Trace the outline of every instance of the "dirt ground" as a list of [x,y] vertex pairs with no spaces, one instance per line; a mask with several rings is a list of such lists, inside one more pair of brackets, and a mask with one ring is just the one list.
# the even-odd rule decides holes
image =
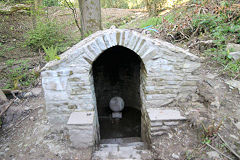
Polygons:
[[8,124],[3,126],[1,130],[0,145],[0,159],[5,160],[11,159],[22,160],[30,159],[35,160],[43,160],[50,159],[48,160],[63,159],[82,159],[89,154],[88,151],[78,151],[72,152],[75,150],[66,147],[68,142],[66,139],[68,139],[64,130],[59,132],[53,131],[46,118],[45,107],[43,95],[42,93],[35,97],[31,97],[14,102],[14,103],[11,107],[7,112],[5,117],[10,118]]
[[[218,72],[218,68],[213,66],[208,59],[202,57],[203,66],[198,71],[201,75],[201,81],[199,82],[197,91],[188,97],[172,103],[171,107],[179,107],[189,120],[176,130],[173,130],[171,135],[168,135],[172,141],[166,141],[159,139],[153,146],[153,152],[156,159],[174,159],[174,157],[181,160],[185,159],[202,160],[210,159],[207,153],[215,150],[209,147],[209,144],[225,155],[235,160],[238,159],[227,148],[226,143],[222,141],[218,134],[227,142],[231,149],[240,154],[240,130],[235,126],[240,120],[240,92],[237,88],[233,88],[225,83],[229,77],[224,77]],[[19,96],[19,99],[15,100],[4,116],[3,121],[3,125],[0,131],[0,159],[6,160],[11,159],[19,160],[32,159],[40,160],[51,159],[75,159],[84,160],[89,153],[88,151],[79,151],[67,147],[69,143],[66,130],[56,132],[48,122],[46,118],[46,114],[43,93],[33,96]],[[9,51],[9,47],[15,46],[16,41],[23,41],[22,37],[17,35],[9,35],[10,38],[0,39],[1,43],[3,42],[7,53],[0,57],[0,74],[5,73],[6,66],[5,61],[12,58],[17,59],[26,58],[33,62],[32,68],[39,66],[40,57],[38,53],[17,45],[13,49]],[[130,24],[138,18],[142,18],[147,14],[133,10],[113,9],[103,9],[102,15],[104,27],[108,28],[112,25],[121,26],[123,21]],[[69,19],[69,27],[72,28],[72,37],[78,31],[74,25],[70,10],[62,12],[59,8],[48,13],[58,17],[65,19]],[[203,138],[203,125],[207,128],[209,132],[216,131],[213,135]],[[41,83],[39,77],[33,88],[41,88]],[[169,154],[162,156],[162,150],[167,146]],[[13,18],[13,22],[16,20],[15,26],[22,26],[26,25]],[[219,153],[219,160],[228,159]],[[0,87],[4,86],[4,79],[0,79]],[[22,27],[22,30],[15,28],[20,32],[25,32],[27,28]],[[181,142],[183,144],[177,147],[173,144]],[[33,87],[29,87],[23,91],[26,93]],[[24,15],[21,20],[28,19]],[[221,128],[217,129],[219,124]],[[9,20],[8,24],[12,23]],[[0,50],[3,51],[3,46]]]

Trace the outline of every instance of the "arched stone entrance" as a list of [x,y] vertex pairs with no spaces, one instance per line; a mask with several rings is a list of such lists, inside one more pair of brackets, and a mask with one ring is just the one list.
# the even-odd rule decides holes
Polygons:
[[[134,137],[141,137],[141,106],[142,104],[140,94],[140,80],[141,72],[144,68],[140,57],[136,53],[131,50],[121,46],[115,46],[106,50],[94,61],[92,69],[93,73],[94,85],[97,104],[98,115],[100,127],[100,135],[101,139],[113,138]],[[112,117],[112,112],[109,106],[110,99],[116,96],[122,97],[124,101],[125,106],[123,111],[121,112],[122,116],[121,118],[116,118]]]
[[[94,148],[95,144],[98,144],[100,136],[99,119],[98,104],[100,105],[98,93],[104,93],[94,86],[94,63],[103,57],[106,52],[116,49],[116,51],[121,50],[123,46],[126,51],[138,57],[140,64],[140,68],[139,89],[139,93],[133,98],[136,103],[132,104],[127,99],[130,97],[125,97],[125,101],[137,109],[139,104],[141,104],[141,134],[142,140],[150,146],[156,137],[160,137],[166,133],[173,127],[177,127],[180,121],[185,120],[185,117],[181,116],[179,108],[170,108],[168,104],[181,98],[186,97],[195,92],[197,87],[196,84],[200,77],[193,71],[200,67],[199,58],[180,48],[166,42],[156,39],[152,39],[133,31],[114,29],[97,32],[80,42],[64,53],[60,56],[60,60],[56,60],[48,63],[42,70],[42,85],[44,90],[46,105],[47,116],[50,124],[57,129],[67,129],[69,134],[70,146],[77,148]],[[113,76],[113,83],[115,79],[122,80],[116,76]],[[106,87],[100,83],[100,87]],[[109,100],[107,98],[105,106]],[[101,70],[100,73],[106,73]],[[128,92],[124,92],[124,95]]]

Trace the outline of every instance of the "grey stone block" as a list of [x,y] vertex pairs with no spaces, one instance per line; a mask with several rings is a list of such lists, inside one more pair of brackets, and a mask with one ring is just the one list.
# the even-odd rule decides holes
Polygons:
[[67,124],[70,125],[89,125],[93,124],[94,114],[94,112],[92,111],[85,111],[87,112],[81,111],[83,112],[72,112],[68,120]]
[[70,129],[69,132],[71,144],[72,147],[79,149],[84,148],[82,149],[88,148],[92,148],[94,144],[94,140],[93,133],[94,132],[92,127],[87,127],[89,128],[84,128]]
[[181,117],[180,111],[168,109],[152,108],[148,108],[147,110],[149,117],[151,121],[164,121],[179,120],[186,120],[186,118],[182,116]]

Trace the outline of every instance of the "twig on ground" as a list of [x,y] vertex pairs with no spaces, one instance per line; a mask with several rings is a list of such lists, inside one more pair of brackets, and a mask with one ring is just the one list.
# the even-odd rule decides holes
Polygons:
[[238,74],[232,79],[236,80],[235,79],[240,76],[240,74]]
[[240,159],[240,155],[237,154],[229,145],[223,138],[219,133],[217,134],[224,143],[229,150],[231,152],[237,157]]
[[180,31],[181,34],[188,40],[189,40],[189,36],[188,38],[184,33]]
[[234,160],[233,159],[221,152],[211,145],[207,143],[205,144],[217,152],[230,160]]
[[200,26],[199,24],[197,28],[190,37],[190,39],[192,39],[198,31],[200,27]]

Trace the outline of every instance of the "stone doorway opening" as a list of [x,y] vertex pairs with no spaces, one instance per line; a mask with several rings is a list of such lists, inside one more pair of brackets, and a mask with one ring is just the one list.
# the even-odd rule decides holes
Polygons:
[[[133,51],[127,48],[120,46],[115,46],[106,50],[93,62],[92,69],[97,107],[98,119],[100,127],[100,138],[103,139],[121,138],[130,137],[141,137],[141,112],[142,104],[141,100],[140,95],[141,73],[143,69],[143,64],[141,58]],[[121,118],[115,118],[112,113],[113,112],[109,106],[110,99],[117,96],[122,98],[124,102],[124,108],[121,112]]]

